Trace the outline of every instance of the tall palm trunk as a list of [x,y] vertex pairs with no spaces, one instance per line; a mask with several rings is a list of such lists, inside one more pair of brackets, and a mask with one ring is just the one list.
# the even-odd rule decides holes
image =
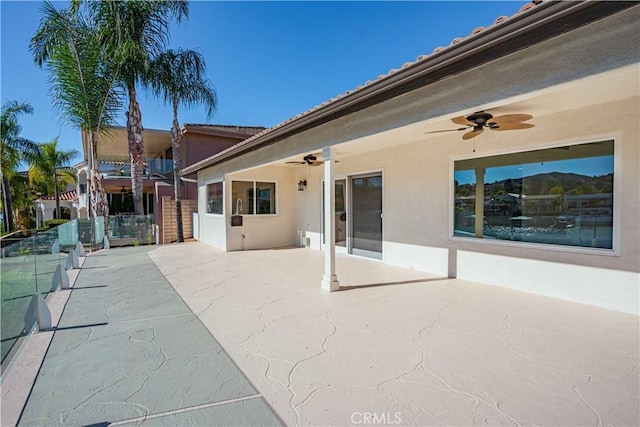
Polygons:
[[57,171],[54,171],[53,177],[54,183],[54,191],[56,207],[56,219],[61,219],[60,199],[59,195],[59,191],[58,180]]
[[[99,173],[97,157],[97,132],[89,130],[90,152],[88,157],[89,175],[89,201],[91,213],[90,217],[96,218],[102,216],[104,217],[104,231],[106,237],[108,229],[108,204],[106,194],[102,186],[100,173]],[[91,247],[93,248],[96,243],[101,243],[95,241],[95,236],[92,230],[91,235]],[[91,229],[94,230],[94,224],[91,222]]]
[[131,165],[131,174],[132,190],[135,215],[144,215],[143,194],[143,177],[144,165],[143,158],[144,148],[142,120],[140,108],[136,98],[136,92],[135,85],[128,85],[129,101],[129,109],[127,113],[127,129],[130,159]]
[[98,169],[97,154],[97,134],[93,131],[89,131],[91,150],[89,158],[90,179],[89,186],[89,190],[91,210],[92,217],[105,216],[105,228],[107,223],[106,218],[108,215],[108,205],[106,197],[101,181],[101,176]]
[[171,136],[173,159],[173,171],[174,191],[174,195],[176,207],[176,226],[177,242],[183,242],[184,240],[183,225],[181,203],[181,187],[179,174],[180,166],[180,145],[181,135],[177,115],[178,105],[176,96],[174,97],[173,104],[173,119],[171,132]]
[[11,192],[9,181],[5,174],[2,177],[2,184],[3,206],[3,231],[8,232],[13,231],[14,218],[13,217],[13,210],[11,197],[10,190]]

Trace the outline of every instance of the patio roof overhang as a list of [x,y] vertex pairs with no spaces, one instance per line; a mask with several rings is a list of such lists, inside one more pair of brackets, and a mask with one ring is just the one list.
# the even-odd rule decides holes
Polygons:
[[[129,155],[127,131],[126,127],[120,126],[112,126],[106,131],[102,132],[99,136],[99,140],[97,158],[101,160],[129,162]],[[171,135],[169,131],[154,129],[144,129],[143,134],[145,145],[145,157],[148,157],[165,149],[171,144]],[[88,135],[84,130],[81,134],[84,156],[84,160],[87,161],[88,149]]]
[[[441,96],[451,93],[443,90],[450,78],[484,66],[498,70],[502,67],[514,78],[523,79],[487,97],[487,89],[481,90],[485,100],[495,100],[539,90],[638,62],[636,46],[638,5],[624,2],[545,2],[527,10],[443,49],[378,79],[297,116],[202,161],[183,169],[181,175],[188,175],[208,167],[222,163],[251,151],[285,140],[295,135],[357,112],[413,92],[423,92],[432,87]],[[546,59],[561,53],[564,46],[572,46],[571,58],[546,65],[542,76],[529,64],[519,69],[513,58],[506,58],[564,34],[563,42],[556,45],[557,51],[534,52],[535,57]],[[571,31],[632,7],[637,7],[631,17],[603,33],[571,35]],[[421,122],[458,111],[453,106],[448,109],[439,106],[422,112]],[[480,87],[488,75],[474,75],[475,81],[468,81],[460,87]],[[595,53],[607,54],[611,60],[594,62]],[[477,105],[471,93],[466,108]],[[631,31],[635,36],[625,38]]]

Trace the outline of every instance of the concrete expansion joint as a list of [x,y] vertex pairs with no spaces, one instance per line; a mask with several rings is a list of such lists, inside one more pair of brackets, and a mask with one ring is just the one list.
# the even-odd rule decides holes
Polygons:
[[254,394],[247,396],[204,404],[168,411],[151,414],[139,417],[122,420],[109,423],[109,426],[117,426],[140,422],[183,413],[230,404],[255,399],[262,398],[262,394]]

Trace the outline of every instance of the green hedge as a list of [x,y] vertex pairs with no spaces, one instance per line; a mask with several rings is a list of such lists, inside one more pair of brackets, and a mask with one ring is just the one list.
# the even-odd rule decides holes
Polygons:
[[44,228],[49,229],[60,225],[65,223],[69,221],[68,219],[52,219],[50,220],[46,220],[43,222]]

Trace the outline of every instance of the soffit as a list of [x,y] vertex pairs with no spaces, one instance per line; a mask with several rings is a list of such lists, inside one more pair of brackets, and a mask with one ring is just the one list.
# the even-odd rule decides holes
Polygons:
[[[129,161],[129,155],[127,131],[125,127],[112,127],[107,132],[103,133],[99,136],[98,151],[97,156],[98,160],[123,161]],[[144,157],[155,157],[171,146],[171,137],[169,131],[150,129],[143,130],[144,146]]]

